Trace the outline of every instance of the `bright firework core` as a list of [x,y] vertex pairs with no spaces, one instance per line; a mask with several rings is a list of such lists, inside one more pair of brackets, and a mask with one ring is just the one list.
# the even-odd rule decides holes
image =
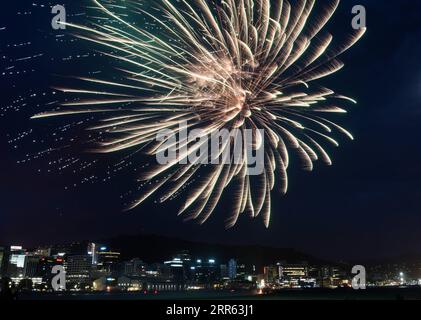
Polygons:
[[[233,65],[231,60],[223,59],[219,63],[216,58],[212,61],[205,61],[206,57],[203,57],[204,66],[202,65],[198,66],[191,71],[191,75],[188,81],[195,88],[196,94],[190,103],[194,105],[196,101],[201,101],[198,106],[202,106],[206,109],[220,110],[225,114],[224,121],[229,122],[237,117],[243,118],[250,117],[251,113],[248,103],[251,92],[243,89],[253,76],[251,73],[245,72]],[[241,127],[240,123],[235,127]]]
[[[256,133],[244,145],[251,144],[255,149],[264,148],[264,171],[257,178],[247,175],[247,154],[245,149],[242,162],[203,167],[201,157],[192,162],[173,161],[164,165],[155,165],[139,179],[145,183],[144,191],[130,207],[134,208],[160,190],[160,201],[165,201],[181,191],[185,185],[191,185],[178,214],[187,214],[187,219],[196,219],[201,223],[206,221],[217,206],[225,189],[230,187],[233,195],[232,214],[227,221],[227,227],[233,227],[242,213],[253,217],[262,216],[265,226],[269,226],[271,211],[271,197],[276,185],[278,194],[284,194],[288,188],[287,173],[291,153],[298,155],[304,169],[313,170],[313,162],[320,160],[329,165],[332,163],[324,145],[340,145],[333,137],[338,131],[352,139],[352,135],[341,126],[325,118],[326,114],[347,112],[337,104],[344,100],[355,103],[353,99],[339,94],[314,82],[340,70],[345,65],[337,58],[356,43],[366,30],[351,30],[351,35],[337,43],[325,28],[339,4],[339,0],[284,0],[226,0],[217,4],[201,0],[159,0],[152,8],[149,1],[92,1],[103,17],[101,24],[83,25],[66,24],[79,32],[78,37],[89,41],[95,46],[101,46],[103,53],[121,65],[117,70],[124,75],[121,79],[77,78],[83,83],[82,88],[58,88],[63,91],[77,95],[73,101],[63,103],[61,108],[34,116],[38,118],[71,114],[92,113],[104,115],[99,124],[88,129],[99,131],[108,138],[98,141],[97,151],[104,153],[141,150],[152,156],[157,154],[161,146],[180,134],[178,124],[188,122],[187,130],[200,129],[209,136],[225,129],[230,131],[236,129],[245,138],[247,129]],[[177,140],[176,147],[180,160],[186,159],[201,148],[208,140],[190,141],[185,137]],[[128,13],[147,17],[156,28],[151,30],[142,25],[126,21]],[[163,130],[172,130],[173,134],[163,141],[157,141],[156,136]],[[232,141],[221,141],[220,150],[234,149]],[[98,89],[89,89],[94,84]]]

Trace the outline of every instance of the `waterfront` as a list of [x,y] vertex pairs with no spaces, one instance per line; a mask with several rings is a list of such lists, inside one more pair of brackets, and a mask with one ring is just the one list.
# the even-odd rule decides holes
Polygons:
[[78,292],[58,293],[22,293],[17,296],[18,300],[96,300],[104,301],[109,300],[179,300],[257,300],[328,300],[411,300],[421,300],[421,287],[399,288],[369,288],[365,290],[339,289],[282,290],[265,294],[259,294],[258,290],[247,291],[207,291],[203,290],[197,291],[175,292],[137,292],[133,293],[123,292],[118,292],[82,293]]

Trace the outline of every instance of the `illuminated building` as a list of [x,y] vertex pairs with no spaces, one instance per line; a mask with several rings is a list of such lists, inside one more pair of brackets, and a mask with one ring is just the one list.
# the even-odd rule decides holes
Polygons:
[[53,258],[55,257],[42,257],[39,262],[39,275],[42,279],[42,282],[48,284],[50,287],[51,283],[51,279],[55,276],[52,273],[52,268],[55,266],[64,264],[64,259],[61,257]]
[[183,287],[185,283],[186,279],[186,275],[184,267],[183,262],[180,258],[173,258],[173,259],[169,261],[165,261],[164,264],[169,272],[169,277],[171,281]]
[[52,251],[51,247],[39,247],[35,250],[34,255],[41,257],[48,257],[52,255]]
[[[109,273],[115,272],[117,268],[118,264],[120,260],[120,253],[118,252],[109,250],[106,246],[101,246],[97,252],[98,257],[97,258],[97,270],[98,270]],[[92,258],[91,256],[91,260],[92,262]]]
[[307,262],[303,262],[299,263],[291,264],[285,262],[281,262],[277,264],[278,268],[279,277],[282,279],[288,279],[286,280],[296,279],[300,279],[307,278],[309,269]]
[[332,286],[336,287],[341,286],[350,282],[348,278],[347,274],[343,269],[336,267],[332,267],[331,270],[331,276]]
[[164,265],[160,269],[161,276],[170,280],[184,288],[187,283],[194,281],[196,272],[196,268],[188,251],[184,250],[174,255],[172,259],[164,262]]
[[[183,290],[187,289],[187,286],[182,286],[174,282],[162,279],[152,278],[136,277],[120,276],[115,284],[119,290],[130,291],[138,291],[142,290],[146,294],[150,293],[155,294],[162,291],[176,291]],[[105,286],[103,283],[99,283],[95,280],[94,285],[95,290],[100,290],[101,287],[103,291]],[[110,285],[107,286],[110,287]]]
[[67,256],[65,264],[66,274],[66,282],[73,284],[73,283],[77,284],[86,283],[90,278],[90,273],[92,269],[91,256],[87,255],[70,255],[72,256]]
[[101,246],[95,243],[89,243],[88,246],[87,251],[88,255],[91,255],[92,257],[92,265],[97,265],[98,261],[98,251],[97,251]]
[[142,290],[143,286],[143,281],[141,278],[137,277],[122,276],[117,279],[117,285],[119,289],[127,291],[138,291]]
[[25,250],[20,246],[11,246],[10,249],[10,255],[7,268],[7,274],[10,278],[14,279],[22,279],[24,276],[24,268],[25,264],[26,254]]
[[150,291],[153,293],[161,291],[174,291],[183,290],[187,288],[186,286],[181,287],[177,284],[169,282],[161,281],[160,281],[156,279],[148,279],[147,281],[142,283],[142,286],[144,290]]
[[188,265],[191,263],[191,257],[188,251],[186,250],[184,250],[179,253],[176,254],[175,257],[176,258],[180,259],[183,263],[183,264],[187,266]]
[[272,266],[265,266],[264,269],[263,278],[266,284],[267,283],[274,283],[279,279],[279,275],[277,266],[270,265]]
[[123,269],[122,271],[124,275],[129,276],[137,276],[144,275],[146,272],[146,264],[141,260],[137,258],[136,258],[129,261],[124,262],[123,265]]
[[191,268],[195,265],[193,265],[191,256],[187,250],[183,250],[173,257],[181,260],[183,264],[184,276],[187,281],[191,281],[194,279],[195,269],[196,268]]
[[339,286],[348,286],[348,283],[350,283],[350,280],[345,271],[340,268],[333,266],[324,266],[320,268],[319,273],[319,285],[322,287],[327,287],[335,288]]
[[39,277],[40,273],[40,257],[38,256],[32,255],[28,255],[25,260],[24,267],[24,277],[27,278],[34,278]]
[[186,289],[186,286],[182,286],[179,284],[174,282],[161,279],[151,278],[122,276],[117,279],[117,285],[118,289],[128,291],[138,291],[142,290],[146,292],[151,291],[151,293],[156,293],[159,291],[175,291],[182,290]]
[[197,284],[201,284],[205,286],[205,287],[209,287],[215,282],[219,279],[219,268],[216,263],[215,259],[211,258],[206,260],[202,259],[197,259],[194,267],[195,269],[195,281]]
[[5,276],[9,259],[9,251],[4,247],[0,247],[0,277],[1,279],[4,275]]
[[229,276],[228,268],[227,264],[224,264],[220,265],[220,275],[221,279],[230,279]]
[[236,278],[237,276],[237,264],[236,260],[232,259],[230,259],[228,263],[228,277],[232,280]]
[[146,266],[146,268],[145,272],[146,276],[153,277],[161,277],[161,271],[162,267],[166,267],[162,264],[156,263],[154,263]]
[[245,264],[237,264],[237,279],[241,280],[245,280],[247,277],[247,268]]

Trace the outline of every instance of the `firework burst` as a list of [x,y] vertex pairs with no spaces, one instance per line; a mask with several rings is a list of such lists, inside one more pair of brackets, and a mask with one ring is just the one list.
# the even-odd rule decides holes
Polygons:
[[[77,95],[78,99],[64,103],[60,108],[33,116],[39,118],[84,113],[96,113],[104,116],[99,124],[88,129],[104,132],[111,138],[99,141],[97,151],[105,153],[139,149],[153,156],[166,141],[156,141],[157,134],[164,129],[171,129],[175,137],[180,134],[180,123],[187,123],[187,131],[198,128],[211,135],[221,129],[236,130],[242,134],[247,129],[256,132],[250,144],[256,149],[264,148],[264,171],[258,176],[247,175],[247,157],[245,152],[241,162],[205,166],[200,158],[186,164],[179,164],[200,148],[203,141],[177,140],[178,159],[165,165],[153,166],[142,174],[141,181],[148,181],[143,192],[129,208],[134,208],[156,193],[160,192],[159,201],[166,201],[189,185],[179,213],[203,223],[210,217],[228,186],[232,191],[232,214],[227,221],[228,228],[234,226],[241,214],[246,213],[253,217],[262,216],[265,225],[269,227],[271,211],[271,196],[277,195],[273,190],[278,185],[280,194],[287,193],[287,172],[291,152],[298,154],[305,170],[313,170],[313,161],[320,160],[329,165],[331,161],[323,146],[325,142],[338,146],[338,142],[332,137],[338,131],[352,139],[352,135],[342,127],[324,118],[323,114],[347,112],[336,104],[342,100],[355,103],[352,99],[312,82],[340,71],[344,64],[336,58],[358,41],[366,29],[355,31],[339,44],[334,42],[332,35],[322,30],[338,6],[339,0],[323,1],[323,7],[316,7],[316,0],[283,1],[279,0],[226,0],[216,3],[209,3],[205,0],[160,0],[154,8],[141,1],[92,1],[103,18],[103,23],[87,26],[66,23],[68,27],[78,30],[77,36],[108,49],[106,55],[128,66],[118,70],[126,75],[121,80],[90,78],[77,78],[87,85],[80,88],[57,88],[63,91]],[[124,15],[115,11],[141,15],[151,21],[143,26],[127,22]],[[234,148],[230,140],[221,146],[221,151]],[[264,137],[260,136],[258,128],[264,131]],[[153,24],[155,31],[147,29]]]

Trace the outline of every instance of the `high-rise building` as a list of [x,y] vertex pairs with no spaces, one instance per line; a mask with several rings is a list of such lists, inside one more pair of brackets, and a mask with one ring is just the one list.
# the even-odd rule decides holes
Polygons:
[[28,255],[25,260],[24,269],[24,277],[27,278],[32,278],[39,277],[40,273],[40,257],[38,256],[32,255]]
[[7,248],[5,247],[0,247],[0,279],[6,275],[6,272],[9,259],[9,252]]
[[97,265],[98,261],[98,252],[102,246],[104,249],[105,247],[99,244],[95,243],[91,242],[93,243],[88,243],[87,251],[88,255],[91,255],[92,259],[92,265]]
[[122,273],[127,276],[140,276],[145,274],[147,265],[141,260],[137,258],[134,258],[133,260],[127,261],[123,263]]
[[120,252],[108,250],[103,248],[102,247],[98,253],[98,261],[97,265],[101,268],[106,269],[106,270],[111,272],[113,268],[120,260]]
[[54,266],[62,266],[64,263],[64,259],[61,257],[53,258],[55,257],[42,257],[39,262],[39,269],[40,277],[42,278],[42,282],[51,285],[51,279],[56,275],[52,274],[52,270]]
[[235,279],[237,276],[237,263],[235,259],[230,259],[228,263],[228,277],[231,279]]
[[228,267],[227,264],[223,264],[221,265],[220,266],[220,275],[221,279],[229,279]]
[[[112,273],[117,271],[119,260],[120,262],[120,253],[116,251],[112,251],[110,250],[105,246],[101,246],[97,252],[97,270],[99,270],[108,273]],[[91,258],[91,263],[92,261],[92,256]]]
[[276,266],[270,265],[272,266],[265,266],[264,269],[264,281],[267,283],[274,283],[279,279],[279,275],[277,266]]
[[165,268],[167,269],[168,275],[172,281],[173,282],[179,285],[183,285],[186,281],[187,277],[185,270],[183,261],[179,258],[176,257],[171,260],[167,261],[164,262]]
[[92,261],[91,256],[87,255],[70,255],[72,256],[67,256],[65,264],[66,274],[66,282],[73,283],[84,283],[89,281],[90,277],[90,273],[92,269]]
[[[321,287],[336,287],[350,282],[349,276],[348,276],[346,271],[336,266],[322,266],[316,271],[318,271],[314,278],[317,278]],[[315,274],[315,272],[312,273]]]
[[175,255],[174,258],[176,258],[180,259],[183,263],[183,264],[188,265],[191,263],[191,256],[187,250],[183,250]]
[[[96,270],[103,273],[110,273],[116,271],[117,265],[120,259],[120,253],[115,251],[111,251],[106,245],[92,242],[87,244],[87,253],[91,258],[91,265],[96,266]],[[124,264],[123,266],[123,273],[124,271]]]
[[[244,280],[246,279],[248,274],[246,265],[244,264],[237,264],[237,279]],[[251,270],[249,270],[249,273],[251,273]]]
[[23,278],[24,276],[24,270],[26,255],[26,253],[22,246],[11,246],[10,249],[10,255],[7,268],[7,275],[12,278]]
[[195,270],[193,263],[192,258],[190,254],[187,250],[183,250],[173,257],[181,260],[183,264],[184,274],[185,280],[190,282],[194,280]]
[[195,279],[196,283],[201,284],[207,287],[211,286],[213,283],[219,279],[219,271],[220,271],[218,266],[216,263],[215,259],[211,258],[206,260],[201,259],[197,259],[194,267],[195,269]]
[[288,263],[284,261],[285,262],[280,262],[277,264],[279,272],[279,277],[282,279],[291,280],[291,279],[295,280],[307,278],[308,276],[309,271],[309,267],[307,262],[292,263]]

